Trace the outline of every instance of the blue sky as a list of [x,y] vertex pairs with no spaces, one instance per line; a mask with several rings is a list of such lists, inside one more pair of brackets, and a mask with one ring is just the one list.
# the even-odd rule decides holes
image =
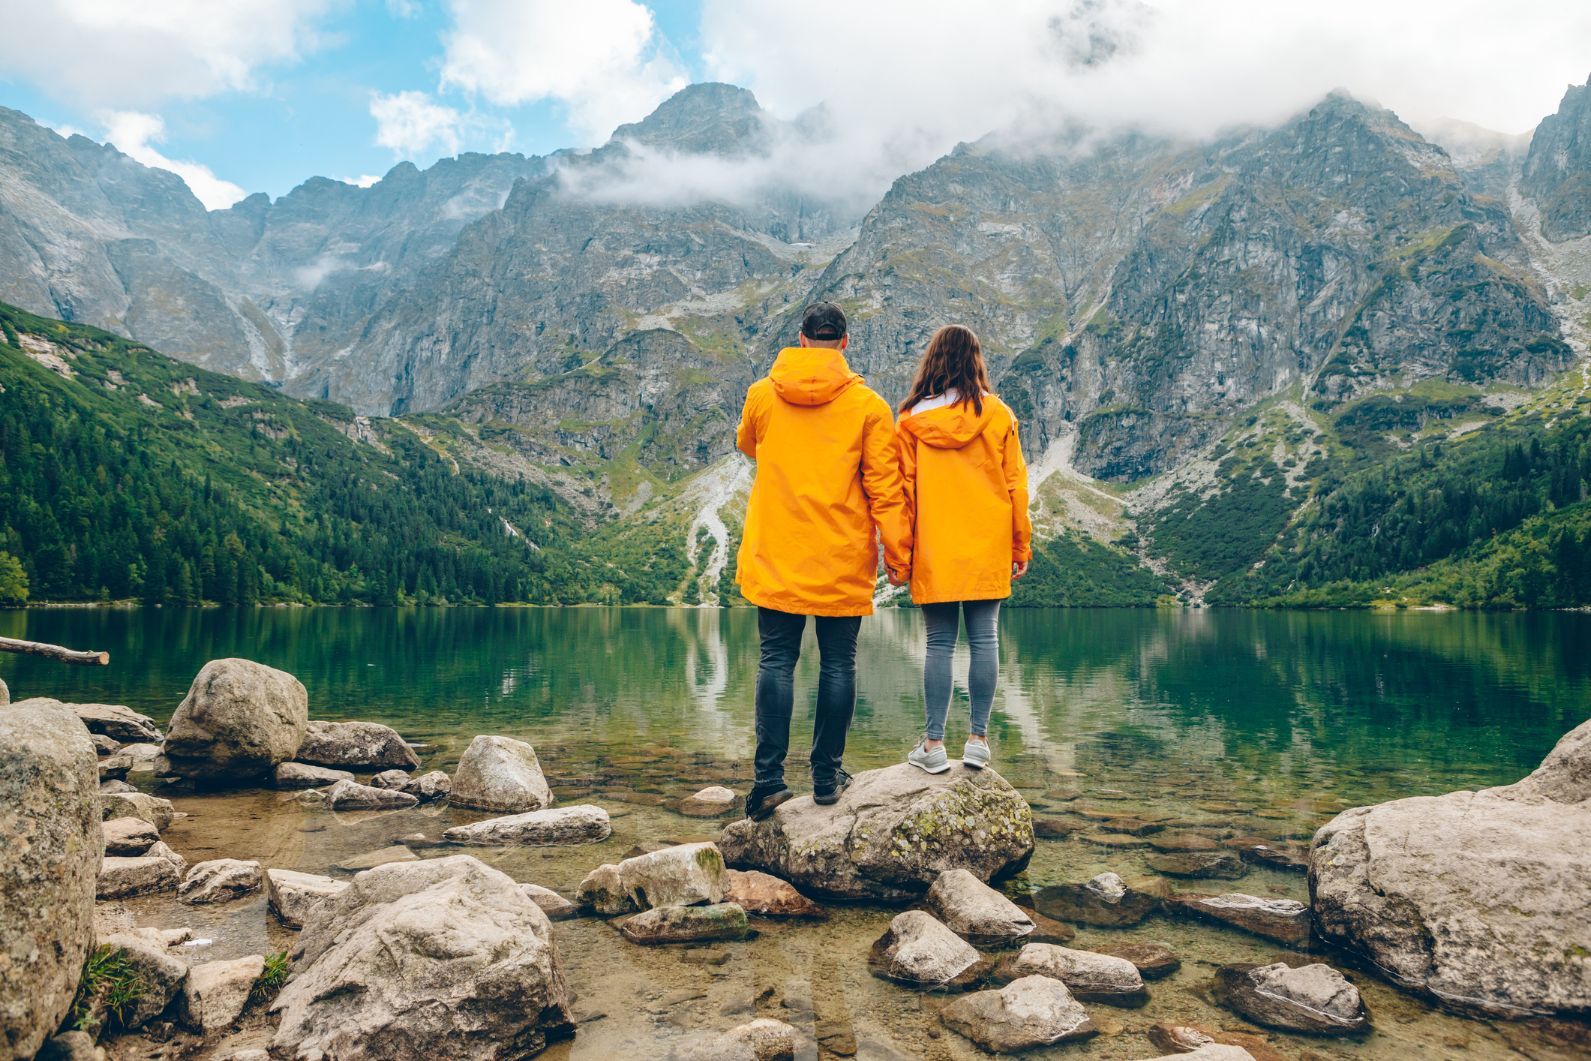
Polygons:
[[[1347,0],[1276,5],[1273,1],[1105,0],[1079,17],[1075,0],[1002,0],[1000,5],[906,0],[224,0],[0,0],[0,102],[53,126],[111,142],[141,161],[175,170],[213,208],[254,190],[278,196],[313,174],[355,180],[383,174],[402,158],[422,164],[464,150],[538,152],[600,144],[616,124],[638,119],[683,83],[728,79],[752,88],[767,107],[786,116],[825,101],[855,134],[846,161],[882,180],[968,139],[1038,114],[1065,113],[1101,124],[1129,123],[1198,136],[1231,123],[1276,120],[1338,86],[1380,100],[1411,120],[1457,117],[1509,132],[1525,132],[1591,71],[1591,6],[1580,0],[1539,0],[1516,11],[1482,0]],[[1121,59],[1084,69],[1066,59],[1075,43],[1101,31],[1122,44]]]

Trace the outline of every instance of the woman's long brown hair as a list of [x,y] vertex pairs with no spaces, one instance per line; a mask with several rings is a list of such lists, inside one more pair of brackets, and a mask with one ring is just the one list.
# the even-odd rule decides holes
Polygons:
[[900,407],[903,412],[924,400],[956,389],[961,403],[971,402],[977,415],[981,415],[984,394],[992,391],[978,338],[970,329],[960,325],[948,325],[938,329],[931,339],[916,372],[909,394]]

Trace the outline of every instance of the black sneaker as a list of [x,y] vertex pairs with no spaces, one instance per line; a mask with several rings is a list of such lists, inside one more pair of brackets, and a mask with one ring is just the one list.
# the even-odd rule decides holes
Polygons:
[[754,788],[746,798],[746,813],[748,818],[754,821],[762,821],[771,816],[777,807],[793,798],[793,793],[783,785],[776,789],[761,791]]
[[814,782],[814,802],[820,805],[832,805],[838,802],[841,794],[850,784],[852,780],[851,776],[842,769],[838,771],[833,779],[825,783],[821,782]]

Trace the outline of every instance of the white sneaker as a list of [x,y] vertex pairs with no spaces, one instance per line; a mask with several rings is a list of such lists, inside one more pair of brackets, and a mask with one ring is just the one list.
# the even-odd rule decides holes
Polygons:
[[945,772],[951,769],[943,743],[931,750],[926,750],[922,741],[908,754],[907,759],[908,763],[931,774],[937,774]]
[[964,745],[962,760],[965,766],[976,769],[982,769],[992,763],[992,751],[986,742],[969,740]]

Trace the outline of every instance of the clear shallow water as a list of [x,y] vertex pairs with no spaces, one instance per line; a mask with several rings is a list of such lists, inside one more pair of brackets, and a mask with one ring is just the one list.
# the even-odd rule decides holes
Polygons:
[[[1591,709],[1591,616],[1011,610],[1002,619],[1002,687],[991,728],[999,768],[1033,803],[1036,815],[1081,825],[1100,810],[1171,814],[1215,835],[1232,831],[1300,845],[1337,810],[1362,803],[1516,781]],[[112,667],[91,669],[0,655],[0,672],[14,696],[126,703],[164,722],[205,660],[237,654],[294,672],[308,687],[312,717],[383,720],[427,746],[424,766],[450,769],[473,734],[502,732],[535,743],[560,803],[595,802],[614,813],[614,837],[589,847],[474,852],[516,876],[570,893],[587,870],[645,840],[712,839],[720,823],[679,816],[671,804],[706,784],[748,782],[756,653],[754,615],[747,611],[631,609],[0,611],[0,634],[111,651]],[[699,951],[632,947],[600,920],[561,923],[557,930],[585,1020],[578,1039],[552,1056],[600,1057],[644,1054],[696,1027],[726,1028],[756,1015],[779,1016],[841,1048],[855,1037],[864,1056],[977,1057],[933,1016],[943,999],[911,994],[869,976],[865,954],[894,911],[864,906],[841,908],[822,926],[762,923],[758,940]],[[307,811],[271,792],[175,797],[189,815],[167,837],[189,860],[232,855],[317,873],[415,830],[429,833],[482,815],[442,808],[356,816]],[[1184,961],[1180,973],[1151,987],[1151,1004],[1137,1011],[1090,1005],[1106,1035],[1055,1053],[1091,1057],[1153,1057],[1145,1030],[1168,1019],[1241,1029],[1243,1022],[1209,1003],[1204,990],[1217,964],[1271,959],[1277,946],[1232,932],[1157,918],[1130,932],[1081,931],[1079,943],[1130,936],[1170,943]],[[1359,1044],[1272,1036],[1285,1057],[1572,1056],[1537,1030],[1450,1017],[1356,972],[1378,1030]],[[859,703],[846,763],[853,771],[897,762],[920,732],[921,617],[894,610],[865,621],[859,647]],[[156,900],[139,905],[146,922],[194,925],[219,957],[283,944],[261,901],[199,911]],[[1147,878],[1149,848],[1109,849],[1076,837],[1042,841],[1028,872],[1007,886],[1013,894],[1110,870]],[[1257,868],[1239,882],[1172,882],[1180,890],[1232,890],[1307,898],[1303,875]],[[816,661],[804,660],[797,679],[809,711]],[[965,735],[965,703],[952,708],[951,742]],[[799,710],[792,748],[803,748],[811,726]],[[801,781],[799,752],[789,775]]]

